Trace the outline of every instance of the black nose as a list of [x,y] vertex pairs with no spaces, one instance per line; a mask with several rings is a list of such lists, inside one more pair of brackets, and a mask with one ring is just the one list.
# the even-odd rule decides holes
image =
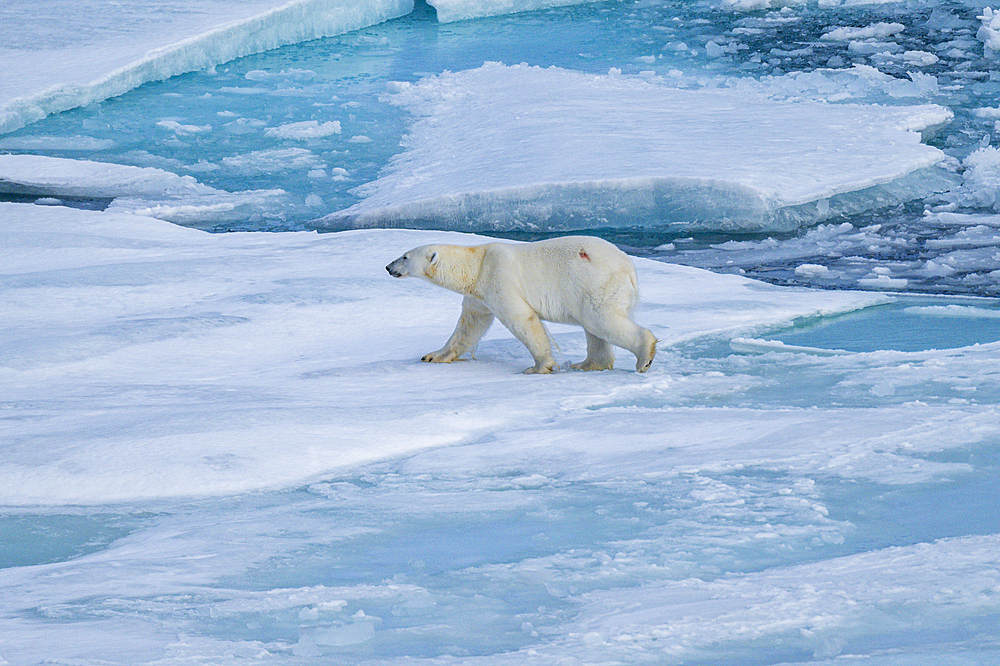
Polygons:
[[391,264],[385,267],[388,273],[392,276],[397,278],[401,276],[401,274],[393,269]]

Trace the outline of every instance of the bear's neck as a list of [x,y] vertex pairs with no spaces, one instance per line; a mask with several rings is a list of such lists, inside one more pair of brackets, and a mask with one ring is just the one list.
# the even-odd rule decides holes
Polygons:
[[428,278],[437,285],[464,295],[477,296],[475,287],[478,280],[482,264],[482,251],[481,247],[450,246],[447,254],[438,265],[428,270]]

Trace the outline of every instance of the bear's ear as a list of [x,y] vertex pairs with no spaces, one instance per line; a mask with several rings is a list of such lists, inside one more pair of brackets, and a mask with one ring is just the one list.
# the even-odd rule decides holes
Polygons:
[[438,253],[436,251],[432,251],[428,258],[428,262],[432,265],[436,263],[438,257]]

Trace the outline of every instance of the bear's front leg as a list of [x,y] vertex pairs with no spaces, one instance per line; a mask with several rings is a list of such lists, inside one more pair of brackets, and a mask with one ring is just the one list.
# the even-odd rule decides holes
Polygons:
[[422,356],[420,360],[424,362],[437,363],[450,363],[458,358],[460,356],[452,350],[445,348],[443,349],[428,353]]
[[498,311],[497,316],[506,327],[527,347],[535,362],[534,366],[526,369],[524,374],[549,374],[556,371],[557,366],[552,356],[549,336],[538,315],[524,302],[513,307],[509,311],[502,313]]
[[426,354],[420,359],[425,362],[440,363],[449,363],[457,359],[464,353],[476,345],[492,324],[494,318],[493,314],[482,301],[473,297],[466,296],[463,301],[462,312],[453,334],[441,349]]
[[551,374],[557,371],[557,366],[554,360],[544,361],[545,360],[540,361],[536,360],[536,365],[528,368],[524,370],[524,374]]

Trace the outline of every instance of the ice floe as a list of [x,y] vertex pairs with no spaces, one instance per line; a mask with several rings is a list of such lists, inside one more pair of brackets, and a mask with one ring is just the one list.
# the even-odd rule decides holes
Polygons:
[[[453,653],[480,665],[551,663],[557,658],[683,662],[696,658],[737,659],[748,651],[785,659],[871,653],[870,640],[939,656],[963,649],[981,658],[991,647],[979,634],[995,620],[996,540],[989,512],[969,511],[964,492],[991,491],[968,456],[999,438],[997,342],[946,350],[837,353],[824,346],[765,340],[774,333],[891,301],[882,294],[780,288],[734,276],[636,259],[643,300],[635,316],[661,338],[661,353],[649,372],[562,372],[546,377],[522,376],[526,352],[501,326],[492,329],[469,362],[432,366],[416,359],[448,337],[460,298],[416,281],[392,281],[382,267],[403,250],[427,242],[477,243],[482,237],[440,231],[364,230],[327,234],[206,233],[114,209],[100,212],[3,202],[0,229],[0,404],[5,455],[0,463],[3,549],[1,655],[10,663],[206,661],[234,666],[261,660],[407,663]],[[580,329],[552,326],[564,365],[586,353]],[[937,311],[989,317],[939,301],[906,316],[950,320]],[[923,506],[957,533],[917,514]],[[729,343],[752,356],[712,352]],[[939,631],[914,643],[930,620]]]
[[[182,224],[209,225],[225,220],[254,219],[278,209],[285,202],[286,194],[281,190],[255,190],[232,193],[206,186],[190,176],[182,176],[153,167],[139,167],[80,160],[31,155],[0,155],[0,193],[40,198],[46,203],[57,204],[75,200],[98,200],[105,206]],[[310,153],[305,157],[296,152],[282,156],[281,168],[307,168],[317,163]],[[266,159],[259,156],[245,156],[234,160],[233,168],[259,169]],[[269,154],[271,162],[279,158]]]
[[941,187],[944,182],[932,168],[946,156],[938,149],[920,142],[920,131],[948,122],[952,112],[938,106],[897,107],[774,101],[729,90],[684,90],[656,81],[612,74],[600,76],[559,69],[489,63],[478,69],[429,77],[415,84],[399,84],[390,99],[417,115],[401,153],[377,180],[357,189],[365,200],[322,221],[332,226],[426,226],[455,229],[501,229],[517,227],[559,229],[646,225],[699,229],[787,229],[841,212],[858,212],[875,201],[905,200]]
[[[519,344],[498,325],[480,348],[477,363],[447,367],[417,364],[414,360],[447,337],[458,308],[446,292],[388,279],[381,266],[411,246],[433,241],[475,242],[477,238],[444,233],[376,230],[341,234],[209,234],[114,210],[101,213],[19,204],[1,204],[4,262],[2,382],[15,391],[14,404],[70,400],[72,394],[99,390],[127,410],[43,411],[14,429],[14,439],[34,448],[52,432],[92,432],[59,448],[66,464],[31,470],[11,450],[2,474],[8,481],[0,503],[90,502],[145,497],[238,492],[300,482],[339,466],[461,440],[496,419],[408,414],[380,417],[379,446],[371,440],[372,396],[389,393],[393,384],[441,380],[440,371],[469,369],[481,381],[524,382],[510,376],[523,365]],[[649,261],[639,262],[644,303],[638,316],[667,346],[700,338],[761,330],[807,316],[848,310],[879,301],[876,295],[779,289],[741,278]],[[172,415],[131,402],[151,386],[172,386],[186,407]],[[583,333],[568,326],[554,334],[569,360],[585,346]],[[333,413],[310,415],[331,382],[339,385]],[[150,419],[150,425],[127,437],[99,435],[130,428],[135,419]],[[181,412],[214,395],[192,420]],[[425,417],[437,424],[417,436],[413,425]],[[265,406],[279,393],[290,411]],[[501,421],[524,410],[513,405]]]

